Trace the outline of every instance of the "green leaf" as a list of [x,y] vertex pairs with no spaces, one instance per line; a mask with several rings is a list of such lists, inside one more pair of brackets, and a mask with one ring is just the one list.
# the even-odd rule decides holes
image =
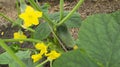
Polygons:
[[9,64],[10,63],[12,59],[11,58],[8,54],[7,52],[0,54],[0,64]]
[[42,23],[38,26],[37,27],[35,30],[35,33],[33,34],[33,38],[36,39],[42,40],[48,37],[51,32],[50,28],[49,27],[48,23]]
[[53,67],[98,67],[98,65],[93,61],[85,54],[79,50],[75,50],[73,51],[67,52],[63,54],[57,59],[55,61],[53,64]]
[[73,39],[71,35],[68,30],[68,29],[65,24],[62,25],[57,28],[57,34],[58,36],[65,45],[69,47],[73,47],[75,44]]
[[48,14],[49,10],[48,10],[50,6],[50,4],[46,3],[45,3],[40,7],[43,13],[44,12],[46,14]]
[[[36,65],[32,63],[32,60],[30,60],[30,56],[31,52],[29,51],[20,51],[15,54],[25,63],[27,67],[31,67],[29,66],[33,67]],[[8,56],[10,55],[6,52],[5,52],[1,54],[0,55],[0,64],[9,64],[9,67],[19,67],[19,66],[16,61],[15,61],[10,57],[12,56]],[[27,60],[27,61],[26,62],[26,60]],[[29,62],[29,63],[28,64],[28,62]]]
[[[19,26],[20,24],[22,24],[22,22],[23,20],[19,18],[17,18],[15,21],[16,23],[12,23],[12,27],[16,26],[21,27]],[[18,25],[19,24],[19,25]]]
[[112,15],[114,19],[119,25],[120,23],[119,19],[120,17],[120,11],[117,11],[111,14],[111,17]]
[[120,16],[120,12],[114,12],[116,13],[108,14],[99,14],[88,17],[86,20],[84,20],[82,24],[79,32],[79,36],[78,41],[77,41],[80,48],[85,50],[89,55],[90,56],[97,62],[98,62],[104,66],[102,67],[119,67],[120,65],[120,19],[119,21]]
[[23,59],[23,61],[26,65],[28,67],[34,67],[39,64],[39,62],[33,63],[32,59],[30,58],[25,58],[27,59]]
[[[33,62],[30,55],[32,53],[29,51],[19,51],[19,52],[15,54],[25,63],[27,67],[34,67],[39,63],[33,63]],[[16,63],[15,61],[14,63]]]
[[10,47],[13,51],[14,52],[18,52],[18,51],[20,47],[20,45],[18,44],[11,44]]
[[[82,21],[79,13],[75,12],[71,17],[72,18],[70,18],[65,22],[67,23],[65,23],[68,28],[73,28],[73,27],[77,28],[80,27],[81,23],[81,21]],[[56,23],[60,21],[59,16],[60,18],[60,12],[56,12],[54,13],[53,13],[49,15],[51,19],[57,21],[55,24],[58,24]],[[70,12],[68,11],[66,11],[65,13],[64,11],[64,17],[68,15],[67,14]]]
[[30,56],[31,52],[29,51],[20,51],[15,54],[21,59],[30,58]]
[[18,65],[16,62],[11,62],[9,65],[9,67],[21,67],[19,66]]

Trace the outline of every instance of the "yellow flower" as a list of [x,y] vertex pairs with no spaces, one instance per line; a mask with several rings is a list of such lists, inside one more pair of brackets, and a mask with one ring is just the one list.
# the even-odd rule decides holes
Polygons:
[[[24,32],[15,32],[14,35],[14,39],[26,39],[27,37],[22,33]],[[21,44],[23,41],[20,41]]]
[[78,49],[78,46],[76,44],[73,48],[74,50]]
[[1,35],[4,35],[4,32],[1,32]]
[[41,43],[37,43],[35,46],[36,49],[40,50],[40,54],[42,54],[42,55],[46,53],[47,53],[47,47],[43,42]]
[[26,39],[27,37],[22,33],[24,32],[15,32],[14,35],[14,39]]
[[34,54],[36,55],[32,55],[31,57],[33,60],[33,62],[35,62],[39,61],[42,57],[42,55],[40,54]]
[[38,25],[39,23],[39,22],[38,18],[41,17],[42,17],[42,12],[36,11],[30,6],[26,6],[26,8],[25,12],[24,12],[18,16],[20,17],[20,18],[24,20],[24,22],[23,26],[27,28],[28,27],[32,26],[33,25]]
[[56,52],[57,51],[53,50],[49,53],[45,55],[49,58],[47,59],[53,60],[58,58],[61,54]]

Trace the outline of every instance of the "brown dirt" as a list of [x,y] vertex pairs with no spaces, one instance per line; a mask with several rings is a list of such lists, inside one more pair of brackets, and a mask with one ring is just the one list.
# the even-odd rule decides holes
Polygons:
[[[15,0],[0,0],[0,13],[3,13],[7,16],[13,19],[15,19],[17,15],[16,9],[15,6]],[[5,25],[9,23],[1,17],[0,18],[0,26],[3,25],[7,26],[8,25]]]

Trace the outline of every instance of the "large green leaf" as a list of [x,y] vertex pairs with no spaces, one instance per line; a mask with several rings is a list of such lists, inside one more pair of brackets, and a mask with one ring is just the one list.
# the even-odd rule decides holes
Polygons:
[[[79,13],[75,12],[71,17],[72,18],[70,18],[65,22],[67,23],[65,23],[68,28],[77,27],[77,28],[80,27],[81,23],[81,18]],[[59,21],[60,13],[61,12],[56,12],[54,13],[53,13],[49,15],[52,20]],[[69,12],[70,11],[65,11],[64,13],[64,17],[67,16],[67,15]],[[56,21],[55,25],[57,23]]]
[[32,59],[30,58],[25,58],[27,59],[22,59],[24,63],[25,63],[27,67],[34,67],[39,64],[39,62],[33,63]]
[[94,58],[95,61],[100,63],[104,67],[119,67],[120,65],[120,19],[119,21],[120,17],[120,12],[116,12],[112,14],[99,14],[88,17],[86,20],[84,20],[81,26],[79,33],[79,37],[77,42],[78,42],[79,47],[87,52],[89,56],[90,55],[93,59]]
[[[25,63],[27,67],[35,67],[36,63],[34,65],[31,59],[30,60],[30,56],[31,52],[29,51],[20,51],[16,53],[16,57],[17,56]],[[1,54],[0,57],[0,64],[9,64],[9,67],[19,67],[16,61],[15,61],[11,58],[7,52],[5,52]]]
[[71,35],[68,30],[68,29],[65,24],[62,25],[57,28],[57,34],[60,39],[65,45],[69,47],[73,47],[75,44],[73,39]]
[[[0,64],[9,64],[10,63],[12,59],[10,57],[7,52],[0,54]],[[8,59],[9,59],[9,60],[8,61]]]
[[38,26],[37,27],[35,30],[35,33],[33,34],[33,38],[36,39],[42,40],[48,37],[51,32],[50,28],[49,27],[48,23],[42,23]]
[[13,61],[14,62],[9,63],[9,67],[20,67],[17,63]]
[[98,65],[93,61],[84,53],[79,50],[73,50],[75,51],[71,51],[63,54],[56,60],[55,61],[53,64],[53,67],[98,67]]
[[117,11],[111,14],[112,17],[113,15],[114,20],[119,24],[120,24],[120,20],[119,22],[120,16],[120,11]]

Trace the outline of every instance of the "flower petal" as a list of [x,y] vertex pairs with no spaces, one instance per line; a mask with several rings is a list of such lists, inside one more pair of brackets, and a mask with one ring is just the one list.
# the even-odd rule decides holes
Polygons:
[[53,50],[49,53],[48,54],[44,54],[49,58],[47,59],[53,60],[58,58],[61,54],[56,52],[57,51]]
[[26,6],[26,11],[25,9],[26,14],[28,12],[34,12],[34,9],[30,6]]
[[35,12],[36,17],[42,17],[42,12],[36,11]]
[[36,49],[40,50],[40,54],[42,54],[42,55],[46,53],[47,53],[47,46],[43,43],[37,43],[35,46]]
[[31,57],[33,60],[33,62],[35,62],[39,61],[42,57],[42,55],[40,54],[34,54],[36,55],[32,55]]

